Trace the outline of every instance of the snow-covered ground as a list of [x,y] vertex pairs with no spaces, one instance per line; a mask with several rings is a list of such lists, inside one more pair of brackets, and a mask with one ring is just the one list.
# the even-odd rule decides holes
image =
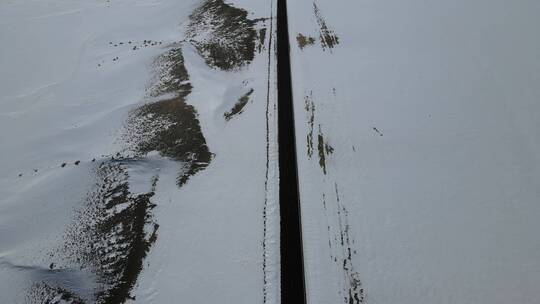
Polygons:
[[0,2],[0,271],[0,303],[61,303],[117,303],[125,301],[140,303],[200,303],[217,300],[226,303],[277,303],[279,296],[279,228],[276,167],[275,63],[271,15],[274,9],[273,1],[163,0],[60,1],[9,0]]
[[540,35],[540,1],[471,0],[437,1],[311,0],[307,1],[288,1],[289,29],[291,40],[293,82],[308,303],[415,303],[538,303],[540,279],[540,191]]
[[[279,235],[276,118],[275,0],[2,0],[0,10],[0,303],[266,303],[280,303]],[[540,35],[540,3],[536,1],[471,0],[441,1],[308,0],[288,2],[289,25],[307,294],[308,303],[430,304],[435,303],[538,303],[540,279],[540,191]]]

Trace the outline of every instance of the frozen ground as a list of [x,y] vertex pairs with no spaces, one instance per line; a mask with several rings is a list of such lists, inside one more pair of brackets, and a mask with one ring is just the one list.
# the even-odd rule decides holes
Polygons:
[[307,1],[288,1],[289,29],[291,38],[293,82],[308,303],[520,303],[538,303],[540,278],[540,239],[538,235],[540,211],[540,142],[538,134],[540,127],[540,35],[540,4],[536,1],[475,0],[471,1],[349,1],[311,0]]
[[275,94],[275,67],[272,40],[271,1],[98,1],[20,1],[0,2],[0,143],[0,303],[169,303],[173,298],[187,303],[200,303],[215,299],[228,303],[276,303],[279,295],[279,242],[276,193]]
[[[280,279],[276,117],[275,12],[274,0],[109,0],[0,0],[0,299],[0,303],[192,303],[279,303]],[[307,0],[288,2],[289,25],[307,294],[308,303],[444,304],[449,303],[537,303],[540,280],[540,239],[537,235],[540,212],[540,119],[540,35],[540,5],[535,1],[472,0],[440,1]]]

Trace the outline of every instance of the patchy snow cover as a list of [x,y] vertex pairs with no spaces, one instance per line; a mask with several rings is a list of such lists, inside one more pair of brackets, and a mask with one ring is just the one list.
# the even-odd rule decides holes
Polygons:
[[536,1],[469,0],[449,1],[310,0],[288,2],[300,188],[308,303],[415,303],[538,303],[540,276],[540,240],[538,236],[540,212],[540,85],[540,3]]
[[[0,89],[0,194],[0,303],[169,303],[173,298],[188,303],[200,303],[217,298],[226,303],[279,303],[279,248],[276,163],[275,64],[273,38],[273,1],[224,1],[219,0],[161,1],[37,1],[22,0],[0,2]],[[232,56],[238,48],[246,45],[240,56]]]

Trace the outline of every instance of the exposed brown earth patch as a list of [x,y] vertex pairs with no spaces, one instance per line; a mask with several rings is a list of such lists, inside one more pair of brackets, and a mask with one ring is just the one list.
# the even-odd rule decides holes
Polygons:
[[150,248],[157,238],[158,225],[152,219],[151,210],[156,206],[151,202],[157,178],[150,181],[151,189],[149,193],[137,194],[131,193],[127,169],[131,162],[137,160],[116,160],[103,163],[96,169],[97,183],[93,191],[89,192],[86,202],[86,206],[79,214],[68,233],[65,249],[72,263],[91,270],[96,276],[100,287],[96,292],[96,302],[105,304],[122,303],[131,298],[130,293],[143,267],[142,263]]
[[248,14],[245,10],[231,6],[222,0],[207,0],[199,7],[198,7],[190,17],[190,22],[188,26],[187,38],[197,49],[199,53],[205,60],[208,65],[214,67],[224,70],[232,70],[243,66],[250,63],[254,57],[257,34],[255,27],[256,21],[248,19]]
[[319,29],[320,39],[323,50],[330,49],[334,48],[339,42],[339,38],[328,26],[325,19],[319,9],[315,2],[313,4],[314,9],[314,13]]
[[251,94],[255,91],[251,88],[248,92],[241,97],[239,99],[232,109],[224,114],[224,116],[225,120],[229,121],[231,119],[235,116],[242,113],[245,107],[249,101]]
[[315,109],[315,105],[313,101],[312,95],[311,91],[310,94],[304,97],[304,107],[307,113],[307,116],[309,129],[308,133],[306,137],[307,141],[307,154],[310,159],[312,158],[314,147],[314,143],[313,139],[314,135],[314,131]]
[[299,48],[302,50],[307,46],[313,45],[315,42],[315,38],[308,36],[304,36],[303,34],[299,33],[296,38]]
[[327,174],[327,165],[326,167],[327,156],[328,156],[333,153],[334,150],[332,146],[325,142],[325,138],[321,128],[320,124],[319,127],[317,139],[317,145],[319,160],[319,164],[324,174]]
[[267,29],[268,28],[264,27],[258,30],[258,46],[257,48],[259,53],[261,53],[265,48],[266,37]]

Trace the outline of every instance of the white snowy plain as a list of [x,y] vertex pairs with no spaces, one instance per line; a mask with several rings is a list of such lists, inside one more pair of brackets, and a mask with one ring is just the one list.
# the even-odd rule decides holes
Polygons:
[[[536,1],[471,0],[445,1],[310,0],[288,2],[303,234],[308,303],[392,303],[538,303],[540,276],[539,200],[540,178],[540,35],[540,4]],[[171,43],[182,40],[187,17],[201,1],[189,0],[47,1],[3,0],[0,7],[0,303],[25,303],[24,293],[29,284],[48,276],[47,253],[61,244],[63,234],[93,183],[91,160],[122,149],[119,135],[129,111],[142,104],[150,80],[153,60],[165,52],[165,45],[132,50],[130,45],[112,46],[108,42],[153,40]],[[136,303],[204,302],[253,303],[279,302],[279,245],[275,131],[275,65],[265,52],[256,55],[253,63],[237,72],[222,72],[208,67],[192,46],[184,46],[184,58],[193,88],[186,101],[195,107],[210,151],[216,155],[209,166],[180,189],[176,186],[177,163],[153,154],[140,175],[159,172],[160,178],[156,188],[154,219],[160,226],[156,243],[151,247],[132,294]],[[235,0],[226,2],[247,10],[252,19],[270,17],[274,1]],[[226,123],[222,114],[232,106],[246,83],[255,90],[243,113]],[[301,48],[297,41],[298,33],[315,39]],[[263,233],[265,201],[268,230]],[[133,188],[138,190],[137,173],[133,172]],[[73,276],[72,280],[92,280]]]
[[[130,111],[144,103],[145,91],[150,82],[153,59],[166,52],[166,45],[182,40],[188,17],[202,1],[149,0],[119,1],[8,0],[0,2],[0,253],[0,303],[25,303],[25,290],[34,282],[48,275],[47,253],[61,244],[63,234],[93,183],[92,174],[95,165],[91,160],[121,150],[120,133]],[[178,164],[154,154],[149,155],[145,174],[158,172],[160,176],[153,201],[157,205],[153,212],[154,220],[159,224],[158,237],[143,263],[144,267],[132,293],[136,303],[201,303],[212,301],[227,303],[262,303],[264,294],[268,303],[279,303],[279,224],[277,198],[275,123],[275,70],[274,53],[267,34],[264,52],[257,53],[251,63],[237,71],[225,72],[210,68],[191,45],[184,45],[185,62],[193,89],[187,100],[198,112],[203,134],[214,157],[209,167],[195,175],[180,190],[176,184]],[[274,8],[272,1],[235,0],[227,3],[248,11],[250,19],[270,17]],[[234,105],[242,88],[247,85],[255,90],[242,114],[227,123],[222,114]],[[164,42],[160,45],[132,50],[133,45],[139,46],[147,39]],[[133,187],[137,188],[137,172],[132,172]]]
[[[472,303],[539,303],[540,269],[540,89],[540,1],[471,0],[439,1],[310,0],[288,2],[302,219],[308,303],[359,303],[355,297],[349,302],[349,291],[355,291],[369,304]],[[322,47],[320,33],[338,37],[338,45]],[[325,174],[319,163],[319,133],[322,137]],[[297,42],[298,34],[315,39],[301,47]],[[312,157],[307,139],[312,131]],[[310,122],[314,112],[313,131]]]

